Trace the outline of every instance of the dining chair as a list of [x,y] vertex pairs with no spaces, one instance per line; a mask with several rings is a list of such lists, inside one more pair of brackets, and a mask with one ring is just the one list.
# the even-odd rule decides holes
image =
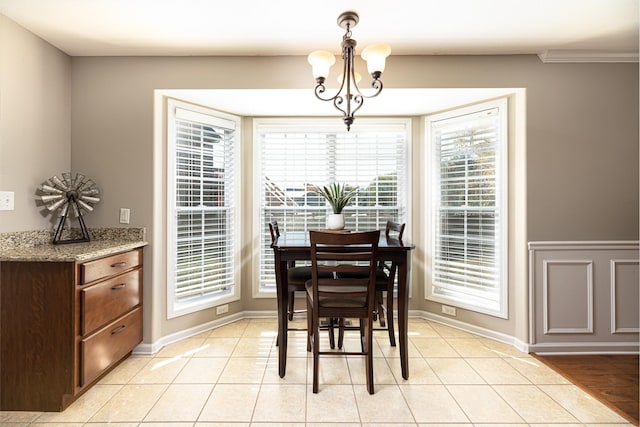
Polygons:
[[[293,320],[293,317],[296,312],[294,309],[295,297],[295,292],[305,292],[305,282],[311,278],[311,266],[302,266],[296,267],[294,261],[291,261],[288,266],[287,271],[287,279],[289,296],[288,301],[287,313],[289,321]],[[272,245],[279,236],[280,238],[280,232],[278,222],[274,220],[269,223],[269,228]],[[304,313],[306,310],[298,310],[297,313]]]
[[[312,278],[306,282],[308,330],[307,338],[308,346],[313,352],[313,393],[318,393],[319,359],[321,355],[343,356],[348,355],[365,355],[367,389],[370,394],[374,394],[373,373],[373,317],[375,290],[376,260],[380,231],[344,233],[336,233],[310,230]],[[359,319],[361,351],[320,351],[319,335],[320,325],[320,318],[339,319]],[[322,278],[321,273],[330,273],[333,278]]]
[[[394,288],[397,269],[397,264],[380,261],[376,273],[376,289],[374,319],[377,317],[381,328],[387,328],[391,347],[392,346],[396,347],[394,321],[393,314]],[[406,224],[391,221],[387,221],[385,229],[385,236],[387,240],[396,239],[401,242]],[[385,306],[383,298],[386,293],[386,304]]]
[[[304,292],[306,281],[311,279],[311,266],[296,266],[294,261],[290,261],[287,270],[287,279],[289,296],[288,301],[287,313],[289,321],[293,320],[294,313],[305,313],[307,310],[294,310],[295,298],[295,292]],[[276,220],[272,220],[269,224],[269,229],[271,237],[271,243],[272,245],[279,236],[280,238],[280,232],[278,223]],[[327,274],[323,274],[323,277],[327,277]]]
[[[397,271],[397,263],[380,261],[376,270],[376,287],[374,307],[374,321],[379,320],[380,328],[377,330],[387,330],[391,347],[396,345],[393,312],[395,279]],[[401,242],[406,224],[387,220],[385,228],[385,238],[388,240],[397,240]],[[342,347],[344,332],[344,324],[338,323],[339,332],[338,343],[338,348]],[[354,276],[354,273],[341,273],[342,276]],[[384,302],[384,297],[386,293],[386,305]]]

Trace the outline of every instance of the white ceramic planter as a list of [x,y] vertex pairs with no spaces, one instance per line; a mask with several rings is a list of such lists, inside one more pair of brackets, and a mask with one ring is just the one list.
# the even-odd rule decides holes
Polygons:
[[339,230],[344,229],[345,224],[344,215],[345,214],[328,214],[326,220],[326,228],[330,230]]

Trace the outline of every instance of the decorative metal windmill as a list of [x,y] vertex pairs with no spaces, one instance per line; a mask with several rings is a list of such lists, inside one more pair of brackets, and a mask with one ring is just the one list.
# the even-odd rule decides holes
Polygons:
[[[61,173],[61,176],[53,176],[44,184],[40,187],[44,194],[40,198],[50,212],[58,211],[59,218],[59,223],[53,238],[53,244],[86,242],[91,241],[83,217],[83,211],[88,212],[93,210],[92,204],[100,202],[99,191],[94,181],[77,172],[74,176],[71,172]],[[80,238],[63,240],[61,238],[66,225],[71,211],[79,223],[82,234]]]

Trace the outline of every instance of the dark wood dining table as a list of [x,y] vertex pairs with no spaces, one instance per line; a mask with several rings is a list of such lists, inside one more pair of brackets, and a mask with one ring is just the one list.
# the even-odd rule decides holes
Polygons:
[[[277,294],[278,326],[279,372],[279,377],[285,377],[286,371],[288,318],[287,309],[289,296],[287,278],[287,269],[290,261],[311,260],[309,232],[287,232],[280,235],[272,244],[274,251]],[[386,238],[382,232],[378,248],[378,261],[388,261],[397,263],[398,285],[397,301],[399,345],[402,376],[405,380],[409,378],[408,355],[408,305],[411,256],[410,251],[415,247],[405,241],[392,238]]]

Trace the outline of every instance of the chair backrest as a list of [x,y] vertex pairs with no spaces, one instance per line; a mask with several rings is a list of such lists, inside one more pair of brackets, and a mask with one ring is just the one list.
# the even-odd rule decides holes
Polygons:
[[391,237],[391,232],[397,232],[396,238],[399,240],[402,240],[403,233],[405,228],[405,223],[400,224],[392,221],[387,221],[386,226],[385,232],[385,236],[387,239]]
[[[310,231],[313,293],[314,308],[323,307],[327,310],[353,308],[353,313],[343,316],[364,317],[363,310],[370,310],[373,306],[376,277],[376,260],[380,230],[366,232],[336,233],[317,231]],[[330,278],[324,278],[320,273],[332,273]]]
[[276,220],[272,220],[274,221],[269,222],[269,229],[271,237],[271,242],[272,246],[275,241],[280,235],[278,223]]

